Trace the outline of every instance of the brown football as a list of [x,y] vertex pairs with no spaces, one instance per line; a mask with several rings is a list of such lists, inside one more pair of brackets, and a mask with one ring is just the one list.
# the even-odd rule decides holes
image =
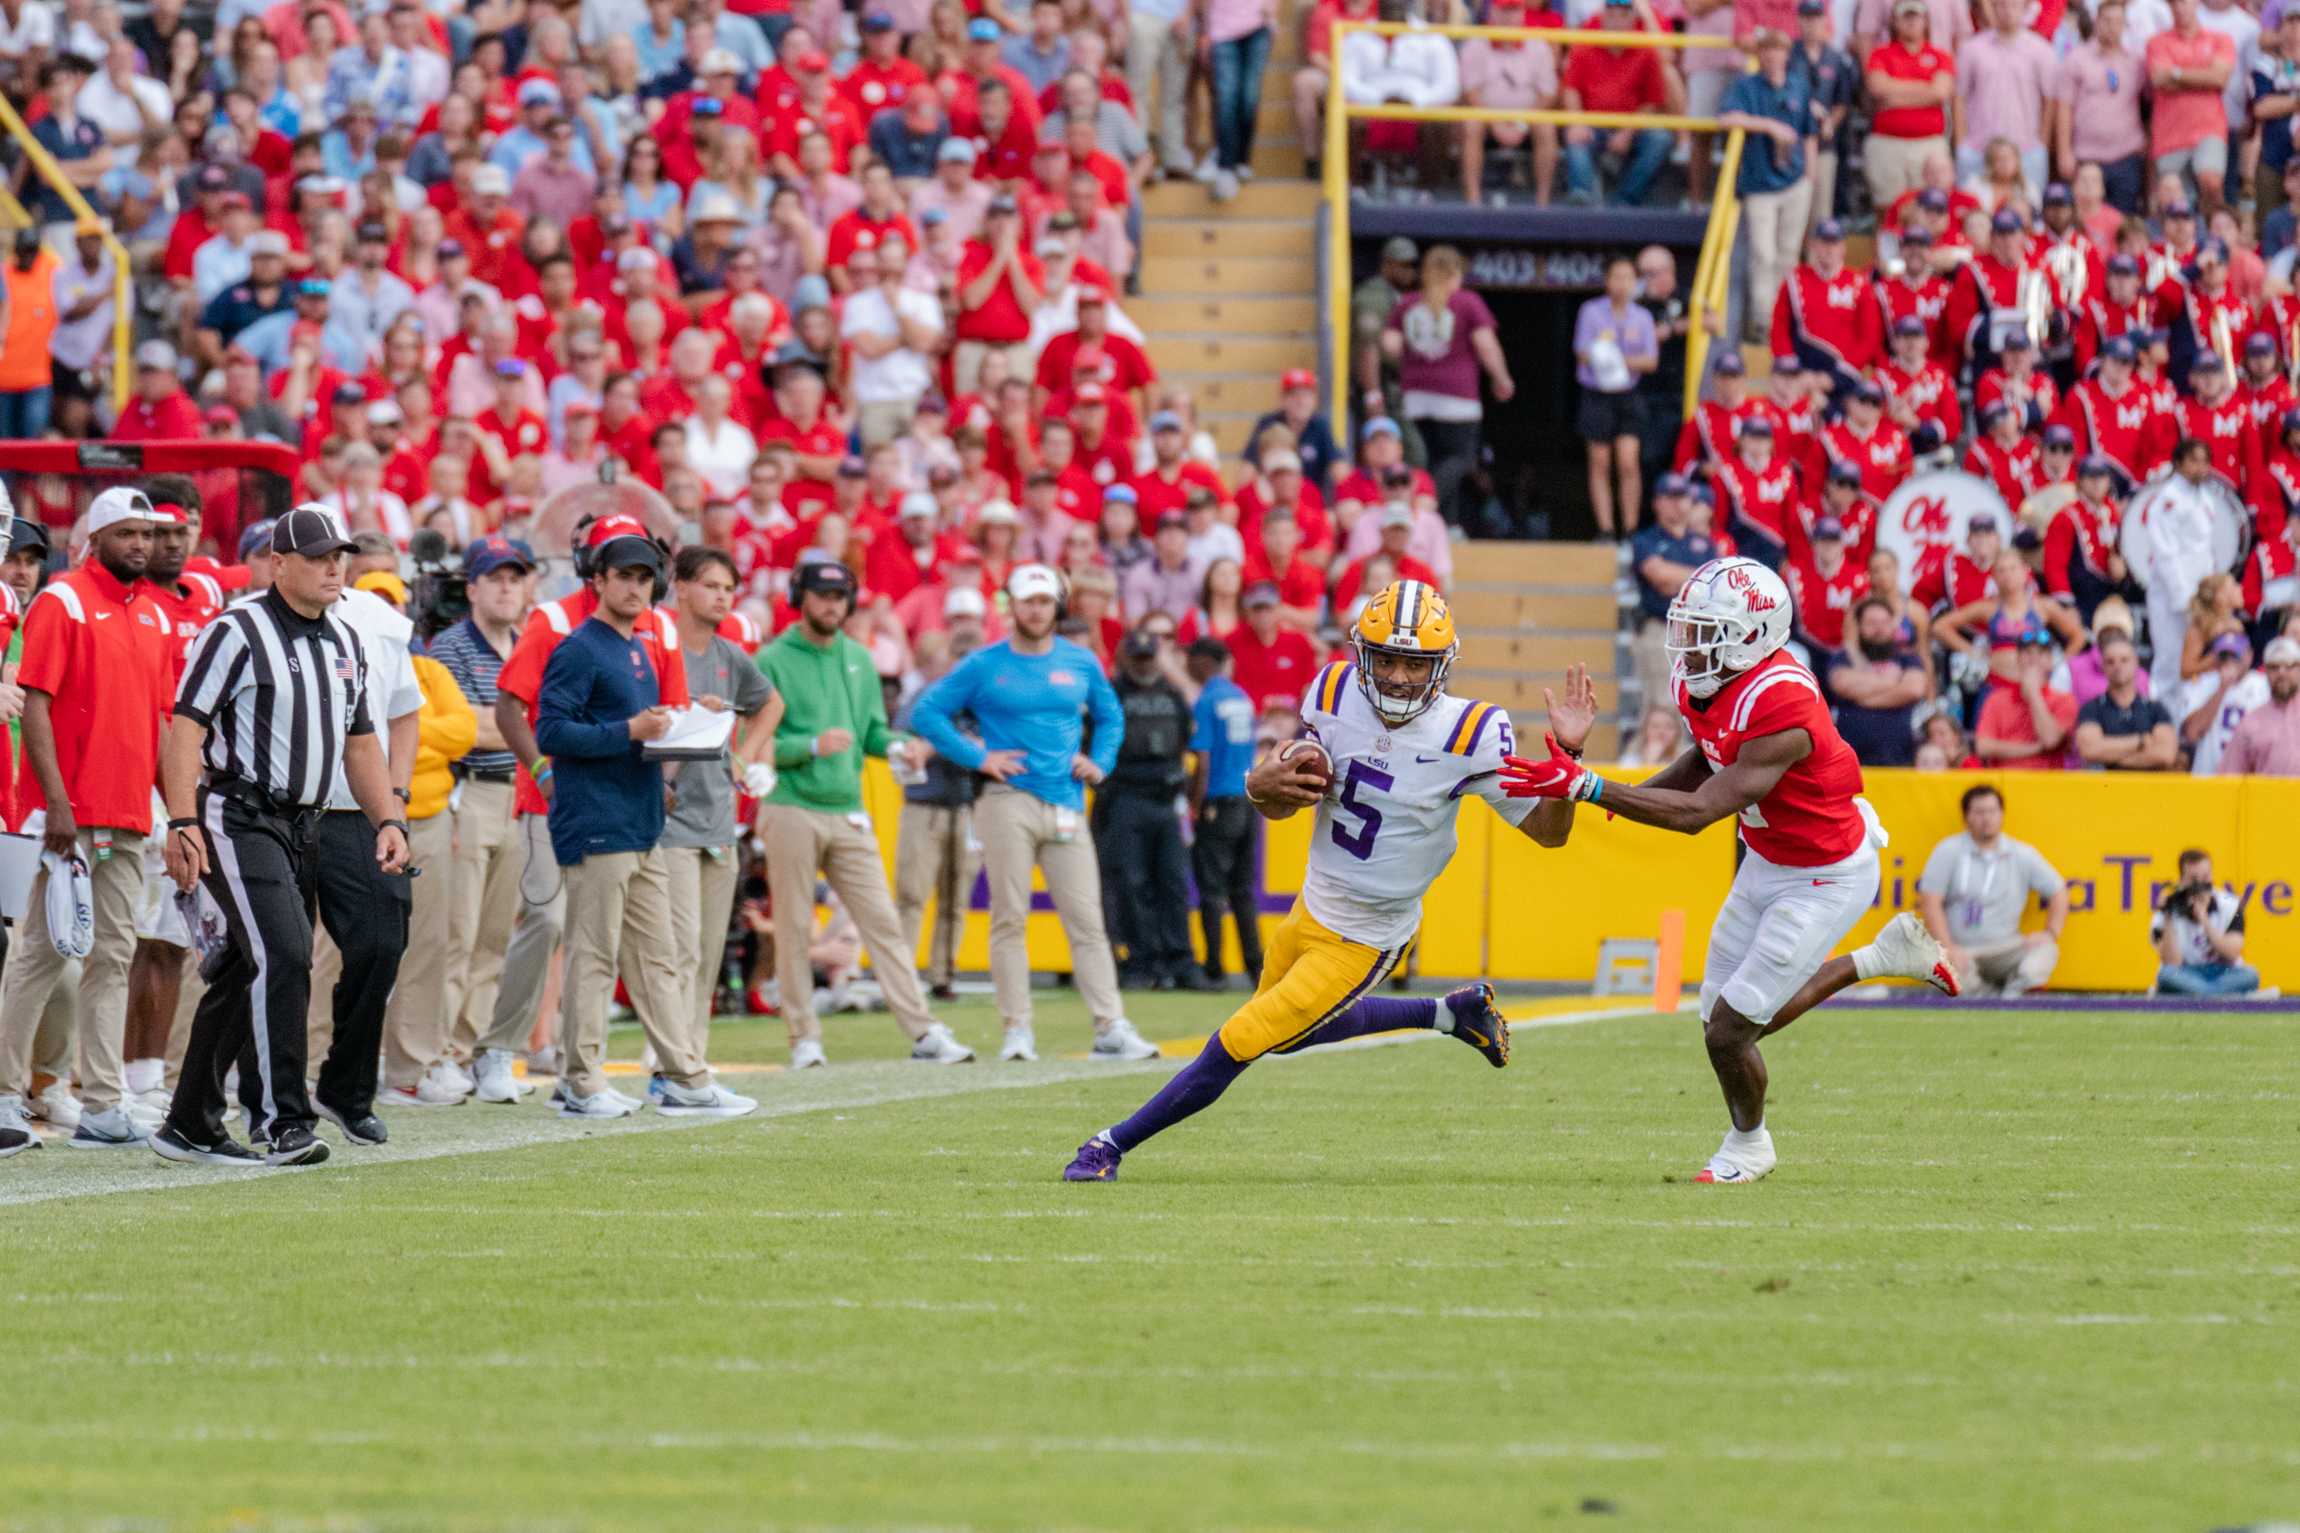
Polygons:
[[1331,760],[1323,746],[1314,740],[1302,739],[1286,743],[1280,750],[1279,759],[1298,771],[1318,779],[1322,792],[1330,790],[1335,776]]

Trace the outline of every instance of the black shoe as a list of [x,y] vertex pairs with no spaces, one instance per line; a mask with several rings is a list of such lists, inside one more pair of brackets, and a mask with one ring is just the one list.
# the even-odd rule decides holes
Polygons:
[[168,1122],[148,1137],[147,1144],[161,1158],[177,1163],[251,1169],[264,1165],[263,1157],[223,1134],[212,1142],[196,1139]]
[[6,1158],[23,1152],[43,1148],[42,1141],[30,1131],[8,1128],[0,1130],[0,1158]]
[[955,986],[948,983],[938,983],[930,987],[929,994],[932,999],[939,1002],[953,1002],[959,997]]
[[1508,1025],[1495,1004],[1493,988],[1483,982],[1449,993],[1441,1003],[1451,1015],[1453,1036],[1479,1051],[1495,1069],[1505,1067],[1509,1059],[1510,1033]]
[[280,1128],[271,1137],[269,1150],[264,1157],[266,1164],[278,1166],[315,1165],[323,1162],[330,1156],[328,1146],[307,1127],[291,1124]]
[[1171,976],[1170,983],[1173,989],[1184,992],[1207,993],[1225,988],[1220,980],[1212,978],[1195,968],[1185,968]]
[[388,1128],[373,1112],[344,1112],[323,1102],[314,1102],[318,1112],[341,1129],[347,1143],[354,1146],[370,1147],[384,1145],[389,1139]]

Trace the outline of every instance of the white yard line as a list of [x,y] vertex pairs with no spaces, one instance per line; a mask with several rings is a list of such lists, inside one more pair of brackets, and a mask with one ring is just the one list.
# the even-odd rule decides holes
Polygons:
[[[782,1118],[1000,1090],[1023,1089],[1180,1067],[1184,1059],[1174,1056],[1138,1065],[1099,1064],[1080,1057],[1031,1066],[994,1065],[932,1066],[900,1062],[848,1065],[795,1075],[781,1070],[721,1071],[728,1076],[756,1075],[764,1092],[758,1112],[738,1120],[670,1119],[649,1110],[627,1119],[593,1124],[561,1117],[534,1098],[517,1105],[466,1104],[458,1108],[387,1110],[384,1121],[399,1132],[436,1122],[459,1131],[451,1138],[416,1137],[372,1149],[351,1149],[331,1139],[331,1161],[310,1171],[331,1177],[363,1165],[386,1165],[644,1133],[759,1124]],[[147,1149],[76,1151],[59,1140],[0,1169],[0,1207],[129,1192],[210,1187],[282,1174],[291,1169],[213,1170],[160,1163]],[[1513,1032],[1651,1015],[1648,1011],[1594,1008],[1511,1022]],[[1306,1050],[1279,1060],[1431,1040],[1442,1035],[1415,1031],[1379,1035]]]

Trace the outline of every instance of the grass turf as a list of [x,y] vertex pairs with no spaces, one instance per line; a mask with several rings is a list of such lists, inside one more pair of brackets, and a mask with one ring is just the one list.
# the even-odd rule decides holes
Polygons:
[[[1782,1170],[1755,1188],[1692,1186],[1723,1118],[1690,1021],[1644,1019],[1524,1032],[1506,1073],[1441,1040],[1257,1066],[1218,1108],[1130,1158],[1117,1185],[1072,1187],[1054,1180],[1077,1140],[1134,1107],[1159,1075],[1056,1061],[1086,1039],[1072,1002],[1044,1007],[1042,1086],[986,1091],[1026,1069],[862,1063],[827,1072],[737,1077],[779,1115],[665,1131],[602,1131],[510,1107],[393,1114],[400,1148],[442,1148],[507,1123],[553,1142],[491,1153],[233,1179],[54,1148],[0,1166],[0,1202],[150,1177],[152,1189],[0,1206],[0,1329],[17,1386],[0,1433],[0,1527],[379,1527],[1490,1528],[1585,1522],[1624,1528],[2207,1528],[2300,1511],[2294,1023],[2193,1017],[1819,1014],[1768,1045]],[[1152,1037],[1205,1031],[1219,1002],[1145,997],[1135,1014]],[[899,1041],[884,1017],[833,1022],[834,1059],[892,1056]],[[779,1058],[779,1028],[726,1028],[722,1058]],[[947,1012],[978,1048],[996,1029],[979,1003]]]

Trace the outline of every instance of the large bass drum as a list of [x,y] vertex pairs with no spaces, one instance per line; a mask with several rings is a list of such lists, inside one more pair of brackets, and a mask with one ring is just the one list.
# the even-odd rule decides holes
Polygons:
[[2003,498],[1989,481],[1959,469],[1938,469],[1909,477],[1885,502],[1878,518],[1877,545],[1892,551],[1899,559],[1904,585],[1913,585],[1922,567],[1964,544],[1971,518],[1986,513],[1996,517],[1998,529],[2010,539],[2011,517]]
[[[2215,475],[2206,479],[2201,487],[2211,525],[2213,569],[2226,571],[2235,569],[2246,550],[2249,518],[2240,499],[2226,481]],[[2126,504],[2118,535],[2119,550],[2137,578],[2145,584],[2148,565],[2147,526],[2149,515],[2169,492],[2176,473],[2167,466],[2151,478]]]

